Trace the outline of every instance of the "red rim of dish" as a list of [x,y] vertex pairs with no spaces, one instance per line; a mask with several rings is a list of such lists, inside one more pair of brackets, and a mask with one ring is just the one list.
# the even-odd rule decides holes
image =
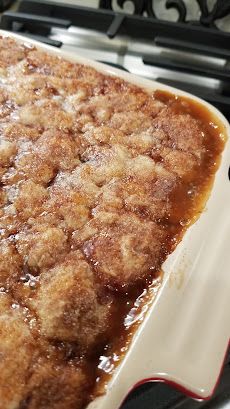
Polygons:
[[220,378],[223,370],[228,351],[230,347],[230,338],[229,341],[228,345],[224,354],[223,362],[222,362],[220,371],[215,384],[212,391],[211,392],[207,397],[203,397],[195,393],[183,386],[176,382],[175,381],[159,377],[153,377],[145,378],[137,382],[129,391],[126,395],[121,404],[119,407],[120,409],[121,407],[128,395],[138,387],[146,383],[151,382],[158,382],[165,383],[170,386],[178,390],[189,397],[196,400],[202,401],[206,401],[210,399],[213,395],[214,394],[219,383]]

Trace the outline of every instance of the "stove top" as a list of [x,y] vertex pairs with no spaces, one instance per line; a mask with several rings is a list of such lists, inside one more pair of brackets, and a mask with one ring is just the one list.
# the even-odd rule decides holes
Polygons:
[[60,0],[45,0],[41,1],[31,0],[22,0],[15,3],[14,8],[17,12],[8,11],[4,13],[1,22],[1,27],[10,30],[23,32],[27,37],[32,37],[50,44],[87,57],[108,63],[116,64],[132,73],[175,86],[195,94],[217,106],[230,119],[230,73],[229,69],[230,49],[230,0],[195,0],[191,1],[187,0],[137,0],[128,1],[122,0],[91,0],[82,1],[68,0],[64,2]]
[[[230,0],[164,0],[134,0],[130,1],[120,0],[88,0],[84,1],[70,0],[65,1],[59,0],[22,0],[13,3],[10,10],[4,13],[1,19],[1,28],[12,30],[83,56],[117,66],[132,73],[169,84],[195,94],[214,104],[230,119]],[[226,361],[219,385],[213,398],[207,402],[198,402],[186,397],[180,392],[162,383],[151,383],[143,385],[129,395],[121,409],[230,409],[230,355]],[[0,1],[0,10],[9,6],[13,1]]]

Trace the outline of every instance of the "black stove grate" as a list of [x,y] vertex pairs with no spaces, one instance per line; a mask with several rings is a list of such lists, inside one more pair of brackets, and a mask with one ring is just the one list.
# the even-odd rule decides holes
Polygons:
[[15,0],[0,0],[0,12],[1,12],[7,9],[12,5]]
[[[157,46],[208,56],[212,56],[226,60],[226,64],[222,67],[205,64],[200,65],[195,61],[182,61],[175,58],[167,58],[159,56],[142,56],[143,62],[154,67],[161,67],[169,71],[169,78],[159,78],[159,80],[169,85],[176,86],[207,100],[218,108],[230,119],[230,70],[228,60],[230,60],[230,33],[219,30],[216,26],[215,21],[230,14],[230,0],[217,0],[210,12],[208,8],[208,0],[196,0],[200,8],[200,21],[186,21],[187,12],[185,2],[181,0],[166,0],[166,7],[173,7],[177,9],[179,17],[177,22],[173,22],[157,19],[154,9],[152,0],[132,0],[134,7],[134,15],[119,13],[113,10],[112,0],[100,0],[100,5],[98,9],[73,5],[45,0],[41,1],[33,0],[21,0],[17,12],[4,12],[1,19],[1,28],[23,33],[27,36],[58,47],[62,46],[61,42],[48,38],[51,27],[57,27],[68,28],[71,24],[81,28],[93,29],[103,33],[112,38],[118,34],[128,36],[132,38],[150,41]],[[219,79],[219,87],[212,89],[185,83],[172,81],[170,75],[171,71],[182,72],[206,78]],[[116,0],[120,6],[124,6],[125,0]]]
[[[133,38],[141,38],[144,40],[153,40],[162,46],[168,46],[168,39],[170,39],[170,48],[180,49],[225,58],[229,58],[230,33],[218,30],[215,25],[215,19],[226,17],[230,12],[230,0],[224,0],[225,6],[221,14],[219,10],[223,0],[218,0],[213,12],[206,13],[205,0],[199,0],[198,3],[202,4],[200,22],[185,21],[185,15],[183,18],[182,8],[183,0],[166,0],[166,6],[175,7],[179,13],[179,22],[166,21],[157,19],[153,11],[150,13],[150,5],[151,1],[133,0],[137,14],[131,15],[116,12],[112,10],[111,1],[100,0],[101,8],[98,9],[73,5],[45,0],[40,1],[34,0],[21,0],[18,11],[25,14],[20,17],[24,18],[24,28],[27,29],[26,25],[28,16],[32,14],[40,16],[40,25],[44,24],[43,17],[47,17],[61,19],[69,20],[74,25],[84,28],[94,29],[100,32],[105,32],[111,39],[118,34],[131,36]],[[3,29],[13,29],[13,23],[18,17],[19,13],[5,12],[2,18],[1,25]],[[147,17],[141,16],[146,11],[150,15]],[[124,4],[125,1],[118,0],[118,4]],[[138,7],[138,5],[145,2],[145,6]],[[53,24],[55,27],[55,22],[53,19]]]

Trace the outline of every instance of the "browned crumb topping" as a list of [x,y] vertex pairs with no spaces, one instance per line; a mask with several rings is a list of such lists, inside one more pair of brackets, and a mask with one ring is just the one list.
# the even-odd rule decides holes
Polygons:
[[8,38],[0,38],[0,402],[2,409],[79,409],[84,407],[90,399],[95,381],[98,356],[108,342],[113,346],[113,340],[120,335],[114,332],[116,319],[122,320],[120,301],[123,293],[127,301],[135,286],[142,286],[156,274],[162,263],[181,237],[184,227],[195,214],[200,192],[205,189],[215,171],[215,164],[222,149],[221,140],[207,121],[196,114],[189,101],[148,93],[143,90],[122,80],[104,75],[89,67],[69,62]]

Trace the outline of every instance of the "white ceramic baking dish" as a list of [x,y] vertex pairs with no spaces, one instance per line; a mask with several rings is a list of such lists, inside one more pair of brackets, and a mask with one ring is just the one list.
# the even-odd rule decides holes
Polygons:
[[[180,388],[193,397],[199,399],[208,399],[213,393],[219,377],[229,342],[230,334],[230,183],[228,175],[230,163],[230,128],[228,122],[220,112],[209,104],[192,95],[171,87],[166,86],[153,81],[138,77],[112,67],[83,58],[35,41],[29,40],[29,42],[50,53],[58,55],[73,62],[89,65],[106,74],[119,77],[142,87],[151,92],[157,89],[168,91],[176,95],[186,96],[206,107],[223,125],[227,139],[220,166],[217,172],[211,194],[205,208],[200,217],[187,231],[181,242],[163,265],[164,276],[161,288],[134,336],[129,348],[120,364],[116,369],[108,384],[104,395],[96,399],[89,405],[88,409],[117,409],[129,391],[136,385],[146,381],[164,381],[172,384]],[[7,35],[24,42],[28,42],[24,37],[14,34],[0,31],[0,35]]]

